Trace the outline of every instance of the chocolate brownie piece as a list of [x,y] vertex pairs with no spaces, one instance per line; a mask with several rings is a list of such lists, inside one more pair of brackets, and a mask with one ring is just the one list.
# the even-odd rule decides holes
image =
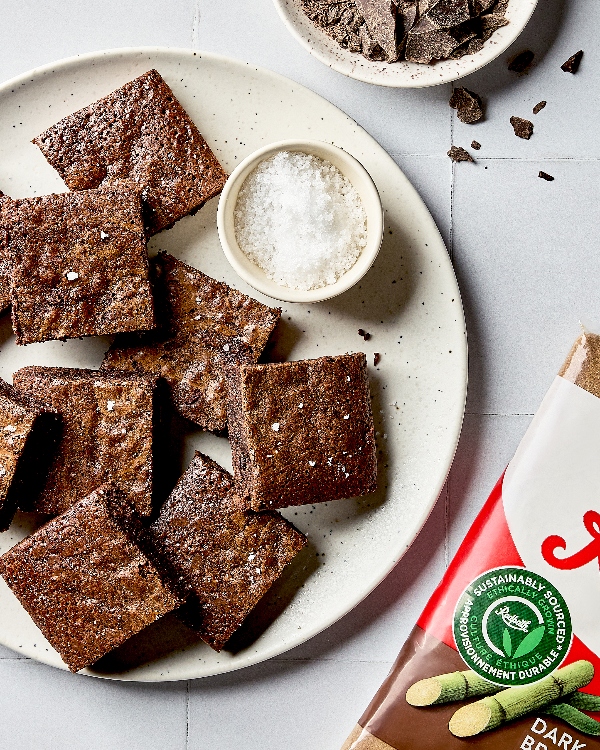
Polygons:
[[183,602],[169,581],[137,544],[128,527],[126,505],[121,491],[110,485],[103,485],[15,546],[0,558],[0,573],[43,634],[73,673],[88,666],[163,615],[179,607]]
[[250,506],[255,510],[313,503],[367,494],[376,490],[377,468],[373,420],[365,354],[357,353],[309,360],[261,365],[242,365],[229,371],[228,423],[237,493],[250,500]]
[[225,644],[292,559],[306,543],[306,538],[276,512],[255,513],[244,508],[235,491],[233,477],[208,457],[196,452],[195,457],[162,508],[159,516],[149,529],[149,535],[159,554],[167,558],[172,570],[176,571],[182,587],[192,594],[181,612],[182,617],[213,649],[220,651]]
[[13,201],[4,213],[8,226],[8,243],[12,268],[11,295],[13,324],[18,344],[153,328],[155,322],[139,193],[129,189],[115,188],[44,196]]
[[224,374],[228,365],[257,362],[279,318],[282,310],[270,308],[223,283],[219,282],[165,253],[160,253],[151,263],[159,329],[153,333],[118,336],[102,362],[102,369],[115,369],[162,376],[169,384],[173,402],[182,415],[206,429],[219,431],[225,429],[227,388]]
[[150,70],[107,96],[58,122],[33,141],[42,151],[47,160],[58,172],[71,190],[77,190],[117,185],[124,180],[132,180],[143,195],[147,230],[151,235],[173,225],[178,219],[199,209],[203,204],[222,190],[227,176],[206,142],[167,84],[156,70]]
[[31,499],[31,504],[23,509],[55,514],[60,513],[104,482],[113,481],[126,489],[139,514],[147,516],[152,511],[154,414],[153,407],[156,379],[149,377],[117,372],[102,372],[93,370],[31,366],[20,369],[13,376],[14,385],[20,391],[37,397],[61,415],[63,430],[58,452],[51,465],[47,478],[39,496]]
[[10,287],[11,267],[8,246],[8,232],[4,215],[12,200],[0,191],[0,313],[8,308],[10,304]]
[[47,468],[46,456],[52,447],[44,444],[52,441],[51,427],[56,421],[56,415],[35,399],[19,392],[0,378],[0,532],[8,529],[18,506],[30,488],[35,487],[36,471],[40,468]]

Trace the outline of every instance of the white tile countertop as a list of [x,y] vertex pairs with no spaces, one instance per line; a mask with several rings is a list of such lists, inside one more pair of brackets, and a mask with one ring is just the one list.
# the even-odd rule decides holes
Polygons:
[[[289,35],[270,0],[98,0],[92,4],[76,0],[4,0],[0,30],[0,81],[56,59],[96,50],[141,45],[189,47],[216,52],[269,68],[308,86],[349,114],[392,155],[422,196],[438,224],[455,265],[466,313],[470,352],[468,408],[457,455],[445,489],[421,534],[397,567],[367,599],[335,625],[303,645],[268,662],[223,676],[170,684],[117,683],[64,673],[0,648],[0,749],[18,750],[61,748],[80,749],[306,750],[338,750],[380,684],[466,530],[507,463],[579,330],[579,319],[600,330],[600,229],[600,138],[600,56],[596,42],[600,13],[598,0],[541,0],[526,30],[510,51],[460,83],[481,95],[486,105],[486,120],[475,125],[462,125],[448,105],[452,85],[420,90],[393,90],[350,80],[320,64]],[[445,154],[452,143],[468,148],[473,138],[483,144],[474,164],[452,164]],[[526,47],[537,54],[531,71],[520,76],[507,70],[507,58]],[[530,142],[516,138],[508,121],[512,114],[533,120],[536,128]],[[559,65],[580,48],[586,53],[576,76],[562,72]],[[530,111],[542,99],[548,106],[535,117]],[[540,169],[556,177],[552,183],[537,178]]]

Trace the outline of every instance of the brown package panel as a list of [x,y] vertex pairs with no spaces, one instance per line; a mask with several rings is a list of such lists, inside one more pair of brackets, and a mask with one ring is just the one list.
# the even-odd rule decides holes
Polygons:
[[221,431],[226,427],[226,409],[227,391],[225,372],[230,365],[257,361],[280,317],[281,310],[268,307],[222,282],[217,281],[166,253],[161,253],[151,261],[159,328],[155,333],[119,335],[105,357],[101,369],[116,369],[164,377],[169,385],[174,405],[182,415],[208,430]]
[[109,485],[103,485],[0,557],[0,573],[49,642],[58,652],[71,671],[75,672],[91,664],[163,615],[177,608],[182,602],[156,567],[128,533],[127,524],[119,506],[123,499],[119,490]]
[[13,201],[0,191],[0,313],[8,308],[10,304],[10,286],[11,268],[8,245],[8,234],[4,215],[9,204]]
[[155,379],[116,372],[100,372],[92,370],[30,366],[17,371],[13,377],[15,387],[42,400],[62,416],[62,438],[41,494],[25,509],[52,514],[60,513],[104,482],[113,481],[125,488],[139,515],[148,516],[152,511],[154,404]]
[[230,371],[229,429],[237,493],[250,500],[251,507],[256,510],[306,504],[362,495],[375,491],[377,480],[377,463],[373,420],[365,354],[359,353],[309,360],[262,365],[243,365]]
[[558,374],[562,377],[596,396],[600,398],[600,335],[585,331],[576,341]]
[[150,528],[150,537],[160,555],[166,557],[172,569],[178,574],[182,586],[193,594],[182,612],[184,618],[214,650],[220,650],[281,573],[283,569],[306,543],[306,538],[278,514],[269,512],[257,513],[246,510],[236,496],[232,476],[210,459],[198,452],[161,510],[159,517]]
[[55,422],[56,415],[39,402],[19,392],[0,379],[0,532],[8,529],[19,504],[30,487],[37,469],[42,465],[46,466],[46,452],[52,446],[39,444],[39,437],[41,433],[41,442],[50,443],[50,422]]
[[58,172],[71,190],[78,190],[118,185],[122,180],[132,180],[143,197],[148,233],[154,234],[174,224],[178,219],[199,209],[208,200],[221,192],[227,176],[212,151],[169,87],[156,70],[150,70],[107,96],[67,117],[48,129],[33,141],[42,151],[47,160]]
[[4,213],[8,226],[8,242],[12,271],[11,296],[13,324],[18,344],[154,328],[155,320],[139,194],[133,190],[116,188],[44,196],[13,201]]

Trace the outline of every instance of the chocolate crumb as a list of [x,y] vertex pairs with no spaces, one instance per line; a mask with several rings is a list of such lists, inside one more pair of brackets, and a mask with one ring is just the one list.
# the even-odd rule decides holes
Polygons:
[[533,132],[533,124],[531,121],[518,117],[514,116],[510,118],[510,122],[513,127],[515,135],[520,138],[524,139],[529,140]]
[[539,171],[538,177],[548,181],[553,181],[554,177],[547,173],[543,171]]
[[460,121],[467,124],[472,124],[481,120],[484,114],[481,98],[475,93],[463,87],[459,87],[454,90],[449,101],[449,106],[457,110],[457,115]]
[[471,148],[473,148],[475,150],[480,150],[481,148],[481,144],[475,140],[474,139],[471,143]]
[[531,50],[525,50],[518,54],[509,61],[508,70],[519,73],[525,72],[531,65],[535,55]]
[[583,54],[583,50],[580,50],[570,57],[561,67],[563,71],[575,74],[579,68],[580,64]]
[[358,330],[358,334],[363,337],[364,340],[367,341],[371,338],[371,334],[365,331],[365,330],[361,328],[359,329]]
[[375,352],[374,355],[374,366],[377,366],[379,363],[381,359],[381,354],[377,352]]
[[546,106],[547,102],[543,100],[541,101],[533,107],[533,114],[537,114]]
[[453,162],[474,162],[474,159],[472,157],[464,148],[456,146],[452,146],[447,154]]

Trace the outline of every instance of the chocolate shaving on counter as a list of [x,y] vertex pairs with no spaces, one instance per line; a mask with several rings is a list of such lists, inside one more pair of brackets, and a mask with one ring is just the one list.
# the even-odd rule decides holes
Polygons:
[[543,100],[534,106],[533,111],[532,109],[533,113],[537,115],[542,109],[544,109],[547,103],[547,102]]
[[579,68],[580,64],[583,54],[583,50],[580,50],[569,58],[566,62],[561,65],[561,70],[571,73],[575,74]]
[[381,354],[377,352],[375,352],[374,355],[374,366],[377,366],[380,362],[381,358]]
[[481,148],[481,144],[478,142],[474,140],[471,143],[471,148],[473,148],[475,150],[480,150]]
[[535,56],[531,50],[525,50],[514,57],[509,61],[508,70],[519,73],[525,72],[531,65]]
[[361,52],[367,59],[391,62],[399,60],[421,63],[429,63],[442,59],[456,59],[479,51],[495,30],[509,23],[504,16],[508,0],[397,0],[302,0],[301,4],[305,13],[316,26],[321,28],[343,48],[353,52]]
[[454,90],[449,101],[449,106],[457,110],[457,116],[461,122],[468,124],[475,123],[482,119],[484,113],[481,99],[477,94],[465,88],[459,87]]
[[358,330],[358,335],[362,336],[365,341],[367,341],[371,338],[371,334],[365,331],[365,330],[361,328],[359,329]]
[[554,177],[547,173],[543,171],[539,171],[538,177],[543,179],[547,181],[553,181]]
[[452,146],[447,154],[453,162],[474,162],[474,160],[470,154],[462,147]]
[[510,122],[513,127],[515,135],[520,138],[524,139],[529,140],[533,132],[533,124],[531,121],[518,117],[514,116],[510,118]]

